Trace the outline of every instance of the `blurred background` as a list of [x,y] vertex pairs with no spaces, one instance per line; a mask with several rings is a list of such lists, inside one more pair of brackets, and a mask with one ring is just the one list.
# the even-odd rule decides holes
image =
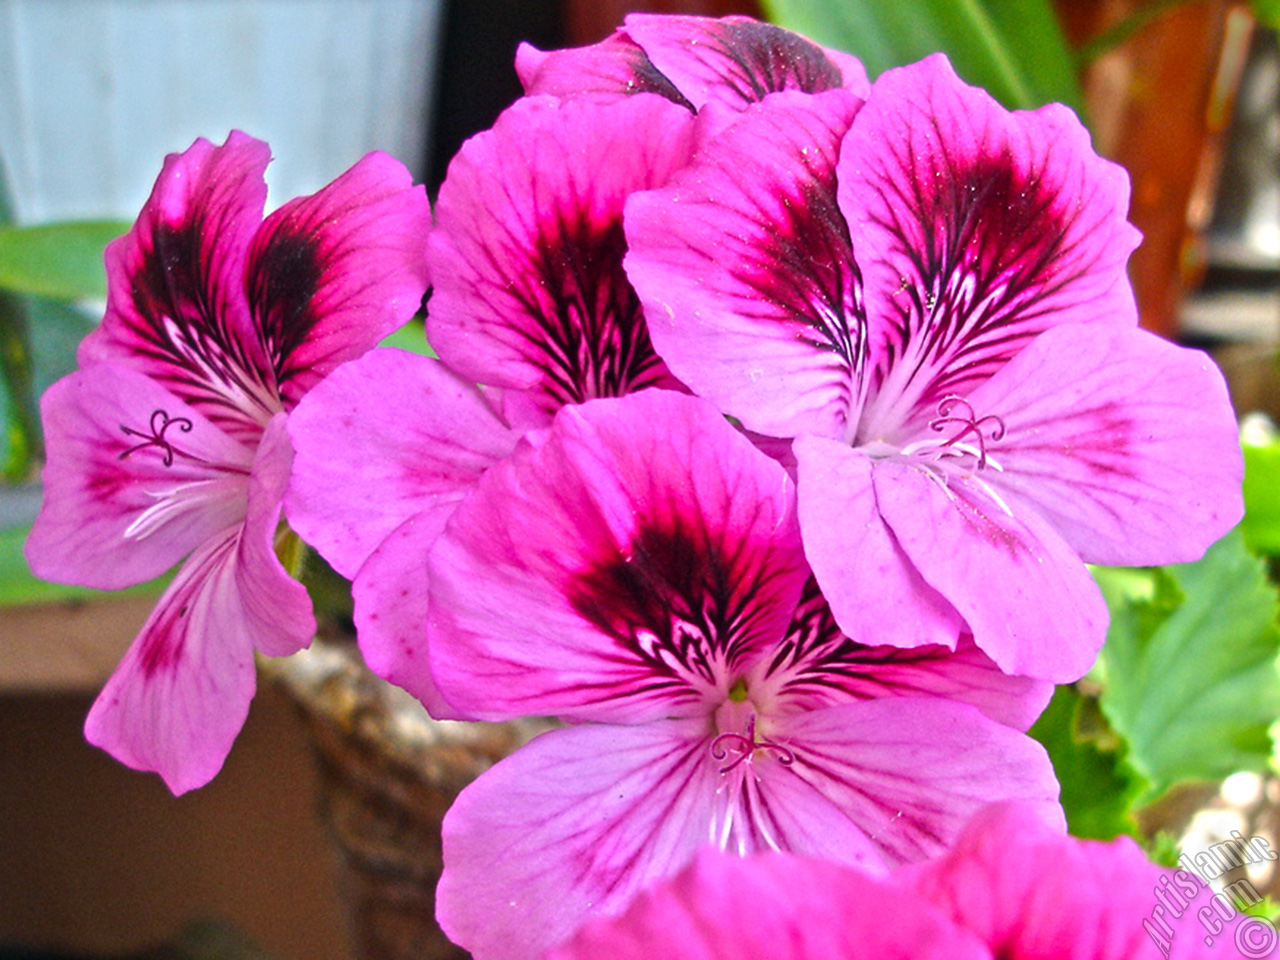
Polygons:
[[[93,697],[147,615],[153,594],[105,597],[35,583],[25,572],[18,547],[38,504],[39,441],[33,398],[73,363],[74,345],[100,312],[100,280],[72,278],[55,291],[5,281],[6,229],[88,220],[100,231],[52,236],[63,245],[122,231],[144,201],[164,155],[238,128],[270,142],[276,157],[268,177],[275,200],[315,190],[374,148],[396,155],[434,192],[462,140],[487,126],[521,92],[511,62],[520,40],[545,48],[594,42],[611,33],[628,10],[766,16],[862,56],[871,73],[946,48],[965,79],[984,84],[1011,108],[1064,99],[1085,115],[1100,152],[1127,166],[1133,181],[1132,218],[1147,238],[1131,264],[1144,324],[1166,336],[1210,349],[1228,373],[1239,411],[1280,417],[1275,356],[1280,336],[1280,46],[1269,21],[1276,4],[1201,0],[991,0],[967,5],[908,0],[677,0],[0,0],[0,368],[4,374],[4,486],[0,488],[0,960],[22,957],[275,957],[281,960],[351,957],[349,897],[340,891],[331,822],[318,818],[315,737],[282,685],[265,682],[225,770],[210,786],[175,801],[156,777],[132,773],[84,743],[80,727]],[[1262,505],[1247,533],[1259,595],[1247,679],[1221,677],[1247,709],[1227,732],[1234,748],[1201,767],[1165,769],[1142,753],[1142,731],[1106,702],[1106,678],[1093,677],[1056,701],[1041,737],[1083,764],[1073,821],[1105,834],[1199,831],[1204,844],[1234,828],[1275,837],[1277,792],[1268,727],[1280,713],[1272,558],[1280,549],[1280,524]],[[1257,455],[1254,484],[1279,496],[1280,455]],[[1124,799],[1100,814],[1095,775]],[[1258,449],[1272,450],[1275,434],[1263,419]],[[988,20],[964,22],[957,7],[978,9]]]

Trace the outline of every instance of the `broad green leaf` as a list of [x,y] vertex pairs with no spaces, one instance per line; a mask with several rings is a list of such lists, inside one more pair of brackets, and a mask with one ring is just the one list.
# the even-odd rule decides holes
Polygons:
[[112,221],[76,221],[33,226],[0,226],[0,287],[11,291],[68,300],[105,297],[106,287],[103,253],[106,243],[129,230],[129,222]]
[[1145,571],[1095,570],[1113,616],[1102,656],[1104,690],[1100,703],[1109,723],[1129,744],[1128,762],[1151,783],[1148,800],[1180,780],[1216,780],[1240,770],[1264,770],[1273,750],[1268,729],[1280,713],[1280,675],[1277,671],[1280,634],[1276,621],[1277,597],[1260,561],[1248,553],[1238,529],[1217,542],[1199,562]]
[[397,348],[431,357],[437,356],[425,339],[424,326],[421,320],[415,318],[400,328],[390,334],[380,342],[378,346]]
[[1241,526],[1246,544],[1255,552],[1280,556],[1280,442],[1263,446],[1244,446],[1245,473],[1244,486],[1245,514]]
[[25,298],[0,290],[0,384],[3,388],[4,408],[4,459],[0,471],[6,481],[26,480],[34,462],[41,456],[40,431],[33,380],[33,362],[31,354],[28,319]]
[[1116,749],[1106,749],[1099,743],[1103,738],[1089,732],[1089,725],[1098,726],[1096,702],[1083,696],[1072,686],[1061,686],[1056,689],[1049,706],[1029,732],[1048,752],[1061,786],[1060,796],[1071,834],[1079,837],[1107,840],[1121,834],[1135,835],[1136,826],[1129,814],[1132,805],[1145,786],[1126,765]]
[[1010,109],[1031,109],[1052,101],[1063,102],[1082,113],[1082,100],[1075,64],[1049,0],[908,0],[899,3],[882,0],[762,0],[772,22],[859,57],[873,77],[889,68],[912,62],[939,51],[947,54],[958,72],[967,82],[983,87]]

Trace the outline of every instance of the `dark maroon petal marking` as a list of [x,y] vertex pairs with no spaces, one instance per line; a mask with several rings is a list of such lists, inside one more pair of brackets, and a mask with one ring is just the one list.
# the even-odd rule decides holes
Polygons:
[[762,100],[768,94],[785,90],[818,93],[844,86],[842,71],[825,55],[822,49],[805,38],[775,26],[742,17],[725,18],[632,16],[627,19],[625,32],[642,47],[657,67],[699,108],[709,99],[737,102],[742,106]]
[[760,631],[756,621],[761,612],[754,598],[769,580],[770,570],[760,568],[761,545],[747,542],[731,547],[713,543],[705,529],[676,520],[668,525],[643,527],[632,539],[625,555],[616,555],[579,575],[567,588],[571,606],[617,644],[628,662],[643,664],[646,690],[668,689],[695,693],[689,686],[691,676],[711,687],[748,666]]
[[315,239],[280,228],[253,252],[247,279],[247,290],[267,353],[276,372],[277,382],[282,384],[305,370],[296,360],[297,349],[305,342],[320,318],[315,309],[313,299],[319,286],[322,272]]

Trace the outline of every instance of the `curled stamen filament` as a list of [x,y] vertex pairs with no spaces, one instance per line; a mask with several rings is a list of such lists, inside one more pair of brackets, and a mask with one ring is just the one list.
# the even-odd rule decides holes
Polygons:
[[745,734],[733,732],[722,733],[715,737],[710,746],[710,753],[713,759],[720,761],[728,760],[732,753],[734,758],[718,771],[724,775],[753,756],[756,751],[769,750],[773,752],[776,760],[784,766],[789,766],[795,762],[795,755],[788,747],[766,740],[756,740],[755,735],[755,719],[753,715],[748,720]]
[[129,436],[142,438],[142,442],[136,444],[120,453],[118,459],[127,459],[133,452],[153,446],[163,450],[163,465],[169,468],[173,464],[175,449],[172,444],[165,436],[166,431],[175,424],[182,433],[190,433],[193,428],[192,420],[184,417],[170,417],[164,409],[157,409],[150,415],[150,434],[121,425],[122,432]]
[[[989,463],[985,445],[988,440],[994,442],[1003,439],[1006,433],[1005,423],[1000,417],[993,414],[978,418],[968,401],[957,395],[948,395],[940,401],[937,410],[938,416],[929,422],[928,427],[936,432],[942,432],[953,426],[958,427],[958,431],[942,442],[941,446],[954,448],[970,455],[976,456],[978,468],[983,468]],[[974,443],[962,442],[971,436]]]

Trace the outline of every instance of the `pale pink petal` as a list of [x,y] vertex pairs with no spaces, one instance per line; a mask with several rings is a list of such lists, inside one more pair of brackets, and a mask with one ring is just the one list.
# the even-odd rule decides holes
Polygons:
[[[1001,799],[1030,800],[1061,823],[1057,780],[1045,750],[1031,738],[981,715],[973,706],[936,698],[891,697],[835,706],[771,719],[763,734],[795,755],[792,763],[757,764],[757,791],[814,836],[812,852],[830,858],[840,855],[828,847],[833,841],[821,828],[840,819],[857,826],[890,865],[934,857],[954,843],[967,819],[987,803]],[[794,839],[786,848],[800,850]]]
[[964,624],[958,611],[924,580],[881,515],[872,481],[872,460],[838,441],[802,436],[792,445],[798,462],[798,512],[808,561],[837,622],[850,638],[863,644],[911,647],[934,644],[953,649]]
[[773,93],[788,90],[812,94],[845,87],[864,97],[870,88],[865,71],[854,57],[824,48],[799,35],[746,17],[733,16],[718,18],[687,16],[633,14],[626,17],[624,33],[644,50],[654,65],[699,110],[712,100],[740,109]]
[[1112,565],[1149,565],[1191,561],[1239,521],[1243,508],[1241,494],[1243,468],[1234,415],[1221,373],[1205,354],[1180,348],[1143,331],[1074,325],[1046,331],[970,397],[975,410],[1000,416],[1004,437],[988,449],[1002,470],[987,470],[984,478],[995,488],[1033,506],[1087,562]]
[[316,194],[291,200],[264,221],[250,252],[245,281],[256,324],[286,408],[296,403],[314,384],[341,363],[361,355],[416,314],[428,285],[426,246],[432,215],[423,186],[413,186],[411,175],[399,161],[378,152],[369,154]]
[[411,517],[388,535],[362,566],[352,584],[355,623],[360,650],[369,668],[376,674],[406,690],[423,703],[432,717],[438,719],[466,719],[444,701],[431,676],[427,650],[428,578],[427,556],[457,504],[449,501]]
[[922,898],[974,933],[999,957],[1011,960],[1157,960],[1162,957],[1201,960],[1244,957],[1233,942],[1234,923],[1210,934],[1198,912],[1209,907],[1211,892],[1193,872],[1161,870],[1126,836],[1107,843],[1071,838],[1024,804],[1004,803],[985,808],[967,825],[954,847],[934,862],[909,868],[898,875],[905,895]]
[[927,904],[904,898],[896,885],[834,863],[776,853],[743,858],[705,849],[678,875],[641,893],[620,917],[591,921],[567,944],[552,951],[545,960],[839,960],[990,960],[990,955],[968,932],[952,925]]
[[80,364],[105,361],[129,365],[155,379],[223,427],[245,437],[254,437],[277,408],[271,374],[252,324],[244,289],[246,259],[252,238],[261,222],[267,188],[263,176],[270,157],[267,145],[235,131],[220,148],[200,138],[185,153],[168,156],[151,195],[131,232],[107,247],[108,305],[102,324],[81,344]]
[[309,645],[316,629],[310,598],[305,588],[285,571],[275,551],[275,541],[285,489],[289,479],[293,456],[286,430],[286,415],[278,414],[268,425],[256,455],[248,487],[248,504],[235,572],[238,594],[252,642],[256,649],[269,656],[287,656]]
[[183,566],[91,709],[84,728],[87,739],[130,767],[159,773],[175,795],[205,785],[219,770],[246,717],[255,686],[253,620],[241,603],[236,573],[240,527],[232,527],[197,550]]
[[627,204],[627,271],[643,302],[655,345],[679,379],[757,432],[782,438],[808,434],[844,439],[858,417],[866,332],[861,312],[861,284],[847,230],[836,206],[835,166],[839,144],[862,103],[856,96],[842,91],[816,96],[782,93],[755,107],[700,150],[694,161],[664,188],[637,195]]
[[933,696],[972,704],[993,720],[1025,731],[1041,715],[1053,692],[1052,683],[1005,674],[964,635],[954,651],[936,644],[903,649],[891,646],[870,646],[850,640],[838,627],[828,605],[811,578],[786,637],[775,653],[757,666],[746,683],[757,703],[772,702],[775,710],[796,713],[845,702],[891,696]]
[[839,199],[862,268],[877,383],[857,439],[899,442],[895,431],[916,417],[927,417],[948,394],[966,395],[1041,331],[1055,325],[1080,322],[1135,326],[1136,312],[1125,263],[1140,237],[1127,222],[1128,184],[1124,170],[1094,155],[1087,131],[1067,108],[1054,104],[1033,112],[1008,113],[983,91],[962,84],[942,55],[882,74],[844,142],[838,171]]
[[875,497],[884,520],[922,577],[961,613],[978,646],[1006,672],[1062,683],[1077,680],[1089,670],[1105,638],[1108,614],[1099,589],[1078,556],[1045,521],[1028,508],[1011,515],[982,488],[982,480],[956,470],[940,475],[916,464],[887,460],[876,462],[873,471]]
[[286,507],[290,525],[342,575],[351,579],[382,540],[411,517],[461,500],[487,468],[513,450],[519,435],[505,425],[479,390],[437,360],[383,347],[340,367],[309,393],[289,416],[288,428],[296,453]]
[[710,726],[705,717],[628,727],[587,725],[549,731],[492,768],[462,792],[446,815],[443,826],[444,871],[436,891],[437,917],[446,934],[480,960],[536,960],[547,949],[569,937],[589,917],[616,914],[644,887],[683,868],[711,838],[710,806],[720,777],[707,759]]
[[525,42],[518,46],[515,59],[515,68],[527,95],[549,95],[557,97],[592,97],[603,101],[645,93],[652,93],[693,109],[672,83],[657,70],[641,48],[628,38],[622,30],[598,43],[583,47],[543,52]]
[[131,369],[103,362],[65,377],[50,387],[41,401],[47,456],[43,474],[43,503],[25,548],[32,571],[41,578],[107,589],[126,587],[158,576],[204,542],[244,520],[246,505],[246,486],[253,453],[153,379]]
[[806,576],[794,511],[794,488],[782,467],[759,452],[706,402],[668,391],[647,390],[616,400],[602,400],[562,409],[548,434],[488,471],[454,515],[430,556],[431,669],[444,697],[465,715],[491,719],[540,713],[630,722],[702,711],[708,699],[726,695],[731,674],[745,669],[783,636]]
[[622,222],[623,204],[631,192],[659,186],[688,159],[693,147],[694,120],[688,111],[656,96],[639,96],[608,104],[537,97],[524,99],[503,113],[493,128],[468,141],[451,164],[437,204],[438,225],[430,241],[431,272],[435,282],[427,322],[428,339],[441,357],[463,376],[483,384],[535,392],[546,410],[596,397],[616,396],[648,386],[678,386],[652,348],[638,300],[621,269],[625,246]]

